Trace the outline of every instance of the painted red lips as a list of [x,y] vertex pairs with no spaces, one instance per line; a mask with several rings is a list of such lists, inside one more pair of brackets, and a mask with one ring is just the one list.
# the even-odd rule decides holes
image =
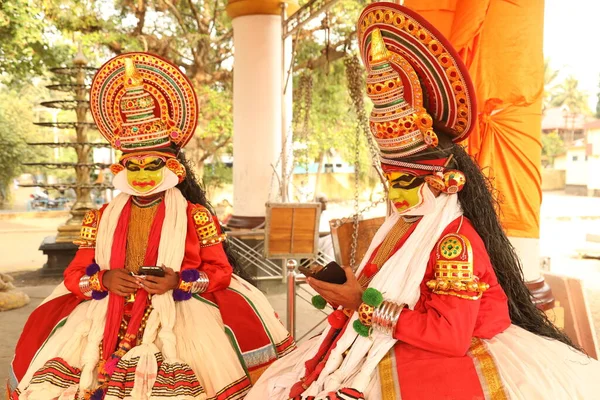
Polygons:
[[396,202],[395,201],[394,206],[399,209],[407,207],[411,206],[410,205],[407,200],[405,200],[401,202]]
[[156,184],[154,180],[150,180],[152,181],[147,181],[142,182],[138,181],[134,181],[133,180],[132,185],[142,187],[151,186],[155,186],[155,184]]

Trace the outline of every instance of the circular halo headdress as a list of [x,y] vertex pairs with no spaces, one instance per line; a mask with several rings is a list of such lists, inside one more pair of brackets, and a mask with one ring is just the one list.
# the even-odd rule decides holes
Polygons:
[[127,153],[145,150],[155,150],[173,146],[178,149],[184,147],[194,134],[198,117],[198,105],[196,96],[190,81],[175,65],[155,55],[141,52],[133,52],[118,56],[105,63],[94,76],[90,91],[90,106],[93,118],[100,132],[114,148]]
[[367,84],[367,93],[375,105],[370,117],[370,127],[379,148],[382,163],[397,165],[403,159],[437,146],[438,139],[433,127],[440,127],[456,142],[463,140],[472,132],[476,119],[476,101],[473,87],[467,69],[458,55],[442,34],[419,15],[403,6],[387,2],[378,2],[365,7],[359,19],[357,28],[361,56],[368,71]]

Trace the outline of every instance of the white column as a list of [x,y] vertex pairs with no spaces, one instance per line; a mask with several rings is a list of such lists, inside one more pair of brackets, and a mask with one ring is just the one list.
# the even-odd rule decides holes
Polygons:
[[234,115],[233,164],[234,215],[242,217],[259,217],[265,215],[265,204],[271,191],[277,192],[277,179],[273,178],[273,166],[277,164],[282,148],[282,37],[281,17],[277,15],[248,15],[234,18],[232,22],[234,31],[234,76],[233,111]]
[[538,280],[541,276],[540,251],[539,242],[538,238],[509,237],[510,241],[514,247],[522,263],[524,277],[526,282],[532,282]]

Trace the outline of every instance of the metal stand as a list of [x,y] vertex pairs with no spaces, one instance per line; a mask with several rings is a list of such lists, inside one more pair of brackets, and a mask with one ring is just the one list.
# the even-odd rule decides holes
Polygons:
[[287,265],[287,328],[291,335],[295,338],[296,316],[296,301],[295,303],[296,287],[295,289],[296,281],[295,271],[297,264],[297,260],[288,260]]

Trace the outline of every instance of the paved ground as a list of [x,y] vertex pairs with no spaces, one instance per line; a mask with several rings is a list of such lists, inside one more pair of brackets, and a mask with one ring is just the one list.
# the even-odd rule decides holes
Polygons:
[[31,302],[26,306],[20,309],[7,311],[0,313],[0,389],[0,393],[4,396],[4,385],[8,376],[8,369],[13,355],[14,349],[22,328],[26,321],[29,315],[41,301],[51,293],[54,288],[51,284],[43,286],[32,286],[19,288],[30,296]]
[[37,269],[41,267],[46,261],[46,257],[38,249],[43,240],[46,236],[55,235],[57,227],[63,224],[68,218],[64,216],[56,217],[48,213],[49,217],[43,218],[22,218],[0,219],[0,272],[8,272]]
[[[600,260],[587,260],[578,258],[578,250],[600,245],[586,242],[586,234],[593,233],[600,234],[600,198],[592,198],[565,196],[560,193],[545,193],[541,219],[541,233],[540,244],[542,256],[552,257],[551,271],[577,277],[584,280],[596,326],[596,331],[600,333]],[[0,272],[20,272],[15,283],[31,297],[31,304],[21,309],[0,313],[0,384],[5,381],[7,369],[18,337],[29,313],[50,293],[57,281],[35,279],[33,271],[41,267],[46,260],[38,249],[44,237],[55,233],[57,227],[66,220],[65,216],[56,217],[49,213],[43,218],[16,218],[0,215]],[[297,303],[297,328],[296,335],[299,339],[325,316],[304,301],[300,300]],[[283,322],[286,318],[286,297],[281,289],[267,295]],[[329,212],[333,217],[342,217],[351,215],[351,204],[332,205]],[[311,295],[304,293],[303,297],[310,301]],[[308,337],[316,334],[312,331]]]

